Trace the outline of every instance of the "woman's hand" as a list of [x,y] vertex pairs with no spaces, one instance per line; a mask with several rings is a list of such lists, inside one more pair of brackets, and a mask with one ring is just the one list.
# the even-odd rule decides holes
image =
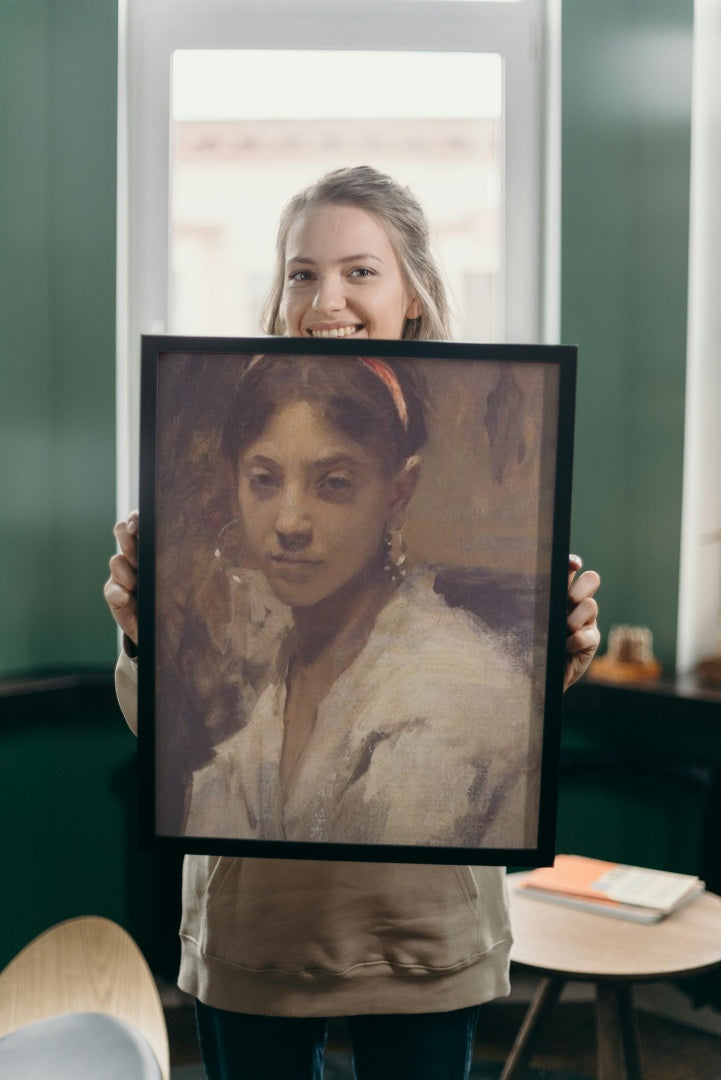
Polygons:
[[104,586],[104,595],[114,619],[124,634],[137,646],[138,641],[137,586],[139,517],[138,511],[132,511],[126,520],[117,523],[113,531],[121,551],[109,560],[110,576]]
[[594,571],[587,571],[576,577],[583,564],[581,558],[575,555],[569,555],[568,587],[568,605],[566,651],[567,655],[563,687],[564,692],[584,674],[591,662],[600,642],[600,633],[597,626],[598,605],[593,597],[601,583],[599,575]]

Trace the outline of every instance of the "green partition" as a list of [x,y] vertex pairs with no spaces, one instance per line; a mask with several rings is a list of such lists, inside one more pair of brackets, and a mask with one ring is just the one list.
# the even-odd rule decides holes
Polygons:
[[671,669],[675,656],[683,449],[690,155],[692,0],[569,0],[563,5],[562,340],[579,346],[579,376],[572,544],[603,577],[601,629],[616,623],[646,624],[653,630],[658,657]]
[[66,665],[111,664],[116,640],[100,591],[112,545],[115,494],[115,245],[117,30],[117,0],[0,0],[0,203],[0,325],[2,388],[0,395],[0,505],[0,562],[4,568],[0,628],[0,675]]
[[[135,804],[135,744],[118,711],[111,682],[117,635],[102,596],[115,512],[115,336],[117,0],[0,0],[0,506],[0,606],[0,776],[2,835],[6,885],[1,906],[0,965],[50,922],[85,913],[104,914],[143,934],[145,912],[152,910],[152,897],[129,818]],[[105,689],[58,696],[36,686],[24,693],[9,692],[7,677],[23,673],[35,677],[48,670],[101,671]]]

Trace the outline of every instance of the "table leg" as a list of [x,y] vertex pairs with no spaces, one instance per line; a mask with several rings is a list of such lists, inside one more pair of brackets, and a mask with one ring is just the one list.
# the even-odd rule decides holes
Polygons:
[[637,1022],[633,1006],[631,985],[627,983],[611,983],[597,983],[597,1008],[596,1015],[599,1080],[643,1080],[641,1071]]
[[500,1080],[520,1080],[528,1065],[533,1051],[533,1047],[542,1021],[558,999],[566,979],[555,977],[546,977],[540,981],[501,1074]]

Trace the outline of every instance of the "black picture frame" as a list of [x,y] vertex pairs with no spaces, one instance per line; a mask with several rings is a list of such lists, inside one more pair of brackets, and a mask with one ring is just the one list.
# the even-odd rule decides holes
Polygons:
[[[139,839],[144,850],[286,858],[523,866],[548,865],[554,858],[565,634],[577,348],[571,346],[325,339],[144,336],[142,340],[139,571]],[[315,759],[305,747],[309,777],[331,774],[341,794],[321,796],[320,787],[296,777],[297,813],[291,811],[291,781],[282,799],[274,787],[276,759],[266,760],[249,733],[272,730],[255,717],[280,676],[268,673],[286,636],[291,608],[268,604],[267,578],[248,561],[237,539],[236,480],[219,447],[231,402],[244,393],[243,372],[259,357],[320,357],[329,364],[346,365],[362,357],[387,366],[418,365],[426,381],[431,417],[418,487],[406,514],[413,587],[405,581],[398,591],[433,587],[429,604],[442,603],[438,627],[465,622],[488,644],[489,689],[482,688],[487,736],[500,750],[487,756],[476,723],[454,688],[477,674],[438,675],[434,656],[457,656],[469,669],[477,647],[451,635],[433,642],[434,615],[414,616],[408,626],[422,626],[423,644],[411,640],[417,631],[390,633],[386,658],[404,643],[398,666],[372,684],[405,701],[422,692],[425,696],[409,708],[422,728],[459,731],[460,765],[440,735],[440,743],[397,741],[382,758],[376,747],[395,738],[388,717],[382,732],[365,730],[363,814],[336,811],[360,783],[358,762],[344,787],[344,751],[329,738]],[[252,801],[257,751],[284,815],[272,824]],[[354,688],[344,699],[353,718],[353,734],[362,729],[359,701],[373,713],[376,690]],[[256,826],[232,824],[225,810],[249,803],[240,817]],[[448,709],[430,704],[431,686]],[[424,747],[402,755],[399,745]],[[393,670],[408,681],[396,688]],[[401,812],[392,801],[402,789]],[[511,710],[506,701],[528,702]],[[513,746],[527,747],[518,759]]]

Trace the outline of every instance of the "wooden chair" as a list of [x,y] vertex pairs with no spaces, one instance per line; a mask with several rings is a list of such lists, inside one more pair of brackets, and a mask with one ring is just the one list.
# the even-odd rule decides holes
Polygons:
[[[112,1070],[110,1056],[103,1066],[102,1076],[116,1075],[141,1080],[153,1075],[168,1080],[170,1073],[168,1040],[164,1014],[153,976],[133,939],[117,924],[103,917],[83,916],[57,924],[34,939],[0,972],[0,1074],[11,1075],[3,1070],[3,1058],[12,1062],[13,1076],[24,1076],[25,1063],[45,1045],[50,1053],[63,1055],[65,1071],[56,1074],[80,1078],[101,1073],[83,1071],[93,1047],[111,1045],[102,1041],[106,1036],[112,1040]],[[69,1068],[68,1057],[78,1052],[78,1068]],[[47,1080],[53,1080],[54,1072],[44,1071]]]

